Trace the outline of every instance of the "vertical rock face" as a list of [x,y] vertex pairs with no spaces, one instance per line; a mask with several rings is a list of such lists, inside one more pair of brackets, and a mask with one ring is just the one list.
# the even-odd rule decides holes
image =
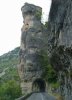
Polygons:
[[61,83],[60,90],[61,94],[64,95],[65,99],[63,100],[71,100],[72,92],[72,73],[71,75],[72,71],[72,0],[52,0],[52,3],[49,17],[48,26],[49,37],[48,40],[48,45],[50,56],[52,66],[56,69],[54,70],[57,70],[59,74],[59,82]]
[[[34,79],[39,78],[40,78],[42,73],[41,66],[39,60],[40,55],[39,54],[40,50],[42,50],[45,45],[43,40],[44,36],[43,38],[42,27],[41,20],[42,8],[39,7],[31,4],[25,3],[25,5],[21,8],[24,21],[24,24],[22,28],[21,42],[20,51],[20,62],[19,69],[19,73],[21,80],[21,81],[28,82],[28,83],[33,81]],[[24,88],[27,88],[29,84],[26,83],[26,87]],[[25,86],[25,82],[24,85],[22,86]],[[28,90],[29,92],[29,89]]]
[[[72,1],[70,0],[65,1],[67,0],[53,0],[52,3],[50,14],[49,21],[50,22],[51,32],[53,32],[52,36],[53,35],[55,36],[53,36],[55,39],[55,44],[56,42],[59,46],[63,45],[67,48],[72,46],[72,36],[71,31],[72,33],[72,26],[71,28],[72,22],[72,17],[71,19],[72,15]],[[56,38],[60,38],[58,40],[58,42]]]

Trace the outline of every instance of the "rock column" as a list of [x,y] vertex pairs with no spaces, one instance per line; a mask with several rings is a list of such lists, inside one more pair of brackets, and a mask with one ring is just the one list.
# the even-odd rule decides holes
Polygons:
[[39,56],[40,58],[39,52],[44,46],[42,31],[41,16],[42,12],[42,8],[39,7],[31,4],[25,3],[25,4],[21,9],[24,21],[23,20],[24,24],[21,30],[22,31],[21,38],[20,53],[20,58],[19,73],[21,81],[22,93],[23,91],[27,92],[31,92],[31,89],[32,81],[36,79],[36,78],[40,78],[42,73],[41,66],[39,60]]

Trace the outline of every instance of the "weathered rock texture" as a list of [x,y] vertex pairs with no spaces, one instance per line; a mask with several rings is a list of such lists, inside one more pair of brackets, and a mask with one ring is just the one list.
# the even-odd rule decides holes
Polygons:
[[[42,12],[42,8],[39,7],[31,4],[25,3],[25,5],[21,8],[24,21],[24,24],[22,28],[21,42],[20,51],[20,59],[19,72],[20,78],[22,82],[22,90],[23,88],[25,92],[27,92],[31,91],[31,89],[32,81],[38,78],[41,78],[42,71],[41,69],[41,65],[39,61],[40,54],[39,52],[43,49],[45,49],[46,45],[44,42],[44,36],[42,31],[41,16]],[[24,84],[23,82],[24,80]]]
[[58,79],[61,85],[60,86],[60,91],[63,96],[64,94],[64,100],[71,100],[72,98],[72,73],[71,75],[72,71],[72,0],[52,0],[51,10],[50,11],[48,25],[48,31],[49,35],[48,42],[48,52],[49,50],[50,60],[52,65],[55,69],[56,70],[58,71],[59,75],[58,74],[59,78],[58,76],[59,79]]

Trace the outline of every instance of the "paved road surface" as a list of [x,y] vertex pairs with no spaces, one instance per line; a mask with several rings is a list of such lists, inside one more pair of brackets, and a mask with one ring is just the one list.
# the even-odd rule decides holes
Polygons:
[[34,93],[26,100],[56,100],[55,97],[51,96],[46,93]]

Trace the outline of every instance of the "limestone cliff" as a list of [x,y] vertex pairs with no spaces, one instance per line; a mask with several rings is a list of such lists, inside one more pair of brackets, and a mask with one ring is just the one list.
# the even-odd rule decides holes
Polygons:
[[48,42],[48,49],[50,57],[50,61],[52,65],[58,73],[58,79],[60,83],[61,84],[59,89],[61,94],[64,95],[65,99],[63,100],[71,100],[72,94],[72,73],[71,75],[72,71],[72,0],[52,0],[52,2],[49,16],[48,25],[48,31],[49,35]]
[[[22,90],[24,86],[24,90],[29,92],[29,89],[31,92],[31,89],[32,81],[36,79],[36,78],[40,78],[42,73],[41,66],[39,61],[40,53],[39,54],[40,50],[45,49],[46,45],[43,39],[44,39],[44,36],[42,30],[43,30],[42,26],[41,21],[42,8],[39,7],[31,4],[25,3],[25,5],[21,8],[24,21],[23,20],[24,24],[21,30],[22,31],[21,38],[20,54],[20,59],[19,72],[20,78],[22,82]],[[24,85],[23,83],[24,80]]]
[[[40,61],[39,62],[40,52],[42,50],[48,50],[48,55],[50,59],[50,62],[53,67],[57,72],[58,76],[58,82],[60,83],[60,87],[59,87],[58,91],[63,97],[64,95],[64,100],[71,100],[72,96],[72,1],[70,0],[52,0],[52,2],[49,16],[48,25],[48,32],[46,32],[49,34],[45,34],[45,32],[42,27],[41,20],[42,8],[39,7],[31,4],[25,3],[25,5],[21,8],[24,21],[23,20],[24,24],[21,30],[22,31],[21,40],[20,53],[20,57],[19,72],[20,77],[22,84],[21,83],[22,89],[22,90],[27,92],[31,91],[32,82],[36,79],[39,78],[41,78],[42,72]],[[45,40],[47,39],[48,41]]]

